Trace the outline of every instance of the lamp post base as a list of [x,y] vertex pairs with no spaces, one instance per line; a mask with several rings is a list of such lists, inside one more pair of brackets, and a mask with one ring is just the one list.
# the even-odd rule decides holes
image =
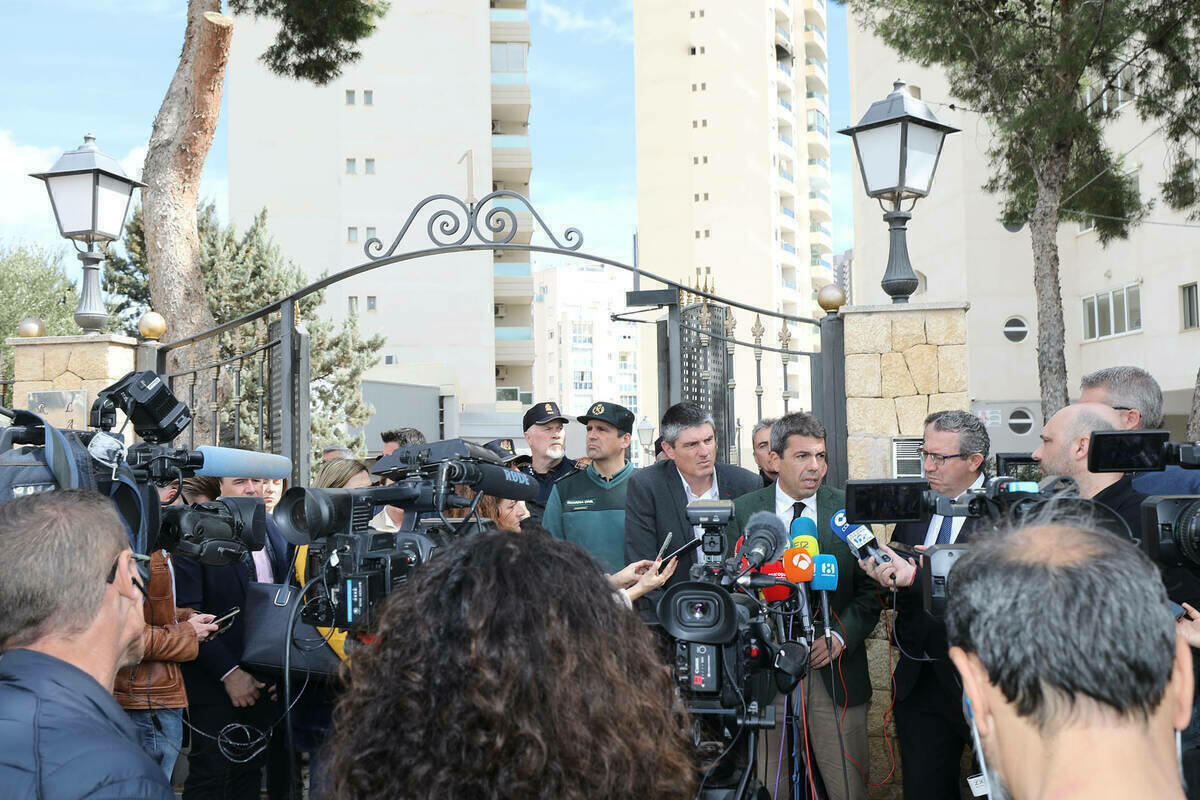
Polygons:
[[83,264],[83,275],[79,304],[73,318],[85,334],[92,335],[101,333],[107,324],[109,316],[103,302],[99,273],[99,265],[103,260],[103,256],[93,249],[95,245],[90,245],[88,251],[79,253],[78,257]]
[[919,281],[910,263],[906,241],[906,226],[911,217],[911,213],[900,210],[897,203],[897,207],[883,215],[883,219],[889,224],[889,257],[887,267],[881,283],[882,288],[891,297],[894,304],[908,303],[910,295],[919,287]]

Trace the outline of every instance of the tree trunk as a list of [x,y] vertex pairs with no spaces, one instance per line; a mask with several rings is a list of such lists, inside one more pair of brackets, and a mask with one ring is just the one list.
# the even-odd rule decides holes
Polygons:
[[1200,370],[1198,370],[1196,380],[1186,434],[1187,440],[1191,442],[1200,442]]
[[201,172],[217,126],[225,70],[232,36],[232,18],[219,13],[221,0],[189,0],[184,44],[177,69],[154,123],[142,177],[147,185],[142,194],[148,274],[152,308],[167,319],[166,343],[190,336],[214,326],[199,267],[199,241],[197,227],[197,209]]
[[1038,326],[1038,363],[1043,418],[1047,420],[1068,403],[1067,375],[1064,347],[1065,332],[1059,272],[1060,263],[1056,239],[1059,223],[1059,209],[1070,156],[1071,144],[1061,144],[1052,151],[1051,156],[1034,170],[1037,177],[1037,198],[1030,220]]

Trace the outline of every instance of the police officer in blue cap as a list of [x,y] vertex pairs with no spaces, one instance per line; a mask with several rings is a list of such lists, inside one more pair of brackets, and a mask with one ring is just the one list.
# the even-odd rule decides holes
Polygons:
[[532,518],[540,522],[555,482],[578,469],[576,462],[565,455],[565,426],[570,419],[562,414],[556,402],[537,402],[525,414],[523,420],[525,438],[531,449],[532,463],[520,469],[540,483],[540,490],[536,498],[526,503]]

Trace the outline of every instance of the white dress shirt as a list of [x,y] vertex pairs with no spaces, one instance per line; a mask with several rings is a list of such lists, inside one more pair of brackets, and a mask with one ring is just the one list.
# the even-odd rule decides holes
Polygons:
[[[719,495],[716,471],[714,466],[714,471],[712,477],[712,483],[709,489],[700,495],[696,495],[692,490],[686,479],[680,473],[680,477],[685,491],[686,506],[698,500],[716,500],[720,499]],[[699,525],[695,525],[693,529],[694,538],[701,538],[703,534],[703,528]],[[675,545],[679,546],[683,543],[678,541]]]
[[[784,524],[789,533],[789,543],[791,526],[795,516],[794,504],[799,501],[786,494],[780,485],[779,481],[775,481],[775,513]],[[811,520],[815,528],[818,520],[815,494],[799,502],[804,502],[803,516]]]
[[[928,547],[936,544],[939,532],[944,519],[944,515],[934,514],[931,518],[924,543]],[[953,517],[951,530],[950,543],[955,543],[968,517]],[[984,481],[984,476],[982,472],[967,490],[981,488]],[[960,500],[968,493],[964,490],[954,501]]]

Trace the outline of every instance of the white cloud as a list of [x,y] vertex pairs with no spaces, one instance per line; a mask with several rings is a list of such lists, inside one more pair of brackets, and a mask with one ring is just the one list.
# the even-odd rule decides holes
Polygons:
[[29,173],[46,171],[63,152],[57,147],[44,147],[18,143],[9,130],[0,130],[0,237],[5,245],[20,244],[40,244],[53,249],[61,244],[44,182],[28,177]]
[[145,159],[148,149],[147,145],[140,145],[131,149],[129,153],[123,158],[118,161],[127,176],[140,181]]
[[530,12],[537,15],[541,23],[559,33],[575,33],[582,34],[593,41],[604,42],[615,40],[631,44],[633,40],[631,6],[621,8],[629,12],[628,18],[618,21],[607,15],[591,15],[581,10],[568,8],[548,0],[531,0],[529,4]]

